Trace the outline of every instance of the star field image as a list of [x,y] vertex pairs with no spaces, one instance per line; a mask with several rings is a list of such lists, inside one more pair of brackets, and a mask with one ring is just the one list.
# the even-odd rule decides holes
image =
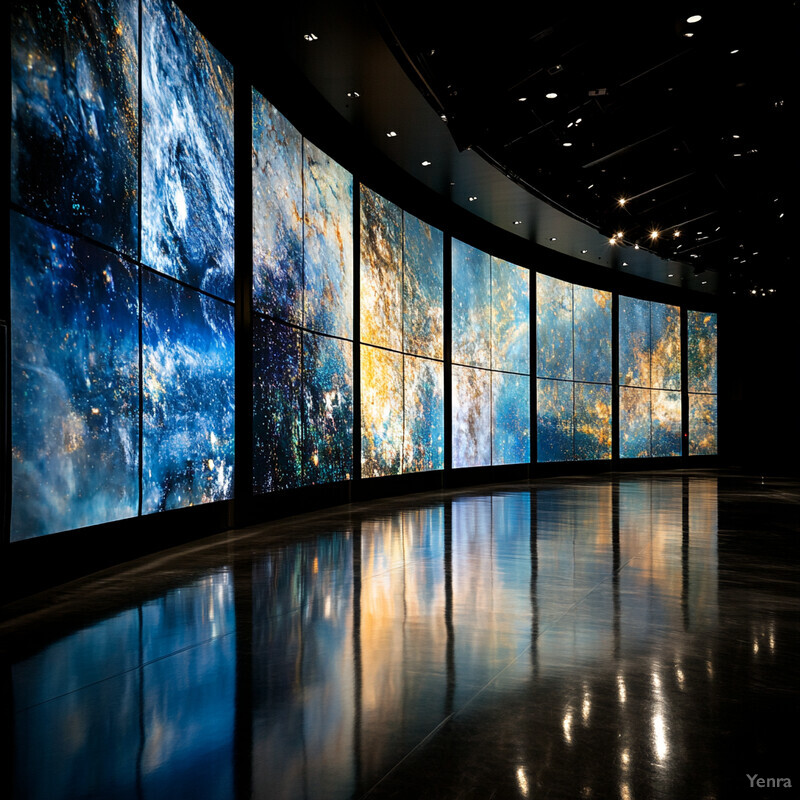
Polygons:
[[143,353],[143,397],[142,514],[231,498],[233,493],[234,441],[234,331],[232,306],[146,271],[143,276],[143,318],[142,331]]
[[11,13],[11,200],[50,222],[67,227],[130,256],[137,256],[138,192],[138,3],[134,0],[113,0],[100,4],[85,0],[73,0],[49,4],[13,3]]
[[13,315],[11,381],[12,413],[12,504],[11,537],[14,541],[137,515],[139,498],[138,269],[119,256],[11,212],[11,305]]

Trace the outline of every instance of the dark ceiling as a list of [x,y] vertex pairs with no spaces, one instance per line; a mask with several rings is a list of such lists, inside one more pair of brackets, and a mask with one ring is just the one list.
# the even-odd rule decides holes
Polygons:
[[[439,16],[428,12],[424,4],[377,2],[370,4],[394,54],[437,113],[444,117],[458,149],[476,151],[527,190],[612,237],[621,232],[623,242],[691,266],[694,274],[714,274],[717,291],[768,290],[793,284],[796,265],[789,233],[795,224],[788,201],[797,175],[794,139],[787,120],[796,115],[798,8],[794,1],[714,6],[707,3],[551,3],[503,4]],[[693,13],[703,16],[699,21],[687,22]]]

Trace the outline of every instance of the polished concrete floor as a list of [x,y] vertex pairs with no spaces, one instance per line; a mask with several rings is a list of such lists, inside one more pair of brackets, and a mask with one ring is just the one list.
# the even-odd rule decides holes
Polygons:
[[13,796],[21,798],[419,798],[788,798],[800,795],[798,744],[800,645],[798,582],[800,481],[712,471],[690,471],[575,477],[423,495],[346,507],[224,535],[132,563],[6,607],[0,633],[7,681]]

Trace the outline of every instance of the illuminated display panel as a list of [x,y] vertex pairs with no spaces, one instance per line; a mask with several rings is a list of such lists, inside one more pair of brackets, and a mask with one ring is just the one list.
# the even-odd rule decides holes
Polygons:
[[142,368],[143,394],[142,514],[232,498],[233,488],[234,437],[234,323],[232,306],[183,286],[157,274],[145,272],[143,278]]
[[351,174],[308,141],[304,140],[303,180],[304,194],[304,327],[309,330],[346,339],[353,339],[353,180]]
[[11,350],[12,456],[12,498],[11,537],[14,541],[137,515],[139,495],[139,396],[138,269],[120,257],[12,212],[10,257],[12,328]]
[[47,220],[98,241],[126,255],[137,256],[138,198],[138,2],[134,0],[111,0],[100,5],[88,0],[70,0],[60,3],[14,4],[11,14],[11,201]]
[[360,311],[361,339],[362,478],[441,469],[444,465],[444,386],[442,321],[443,317],[443,234],[363,185],[361,191],[361,216]]
[[252,167],[253,191],[253,300],[254,309],[253,414],[253,476],[255,494],[349,479],[352,474],[353,398],[353,351],[352,338],[353,258],[353,176],[307,140],[270,104],[254,90]]
[[689,413],[689,455],[714,455],[718,453],[717,434],[717,315],[713,313],[701,312],[689,310],[687,314],[687,329]]
[[253,189],[253,307],[259,313],[302,326],[303,299],[303,142],[301,134],[270,104],[258,92],[253,91],[252,169]]
[[254,384],[253,426],[254,448],[253,452],[254,478],[254,492],[259,493],[298,487],[302,482],[302,438],[301,409],[302,399],[301,368],[302,334],[298,328],[256,316],[253,325],[253,364]]
[[610,459],[612,436],[612,298],[611,293],[573,284],[537,273],[537,460],[541,462]]
[[231,302],[234,298],[233,68],[208,42],[170,0],[143,0],[142,37],[142,261],[156,270]]
[[619,300],[619,341],[620,425],[619,456],[624,458],[680,456],[681,452],[681,375],[680,308],[674,306],[621,296]]
[[454,239],[452,243],[452,393],[452,464],[453,468],[529,462],[530,455],[530,272],[526,269],[487,254]]
[[491,371],[453,365],[452,371],[452,468],[490,465],[492,456]]

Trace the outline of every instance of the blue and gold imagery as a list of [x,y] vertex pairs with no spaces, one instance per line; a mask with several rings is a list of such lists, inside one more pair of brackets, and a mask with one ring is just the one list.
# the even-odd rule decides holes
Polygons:
[[13,541],[135,516],[139,509],[139,313],[138,268],[118,255],[12,212],[10,222],[11,238],[12,386],[12,498],[11,537]]
[[619,300],[619,455],[623,458],[681,456],[681,368],[680,307],[621,296]]
[[352,303],[353,293],[353,176],[303,137],[279,111],[254,90],[252,126],[253,231],[254,378],[253,391],[253,478],[256,495],[313,484],[347,480],[352,476],[353,397]]
[[101,5],[89,0],[67,0],[57,3],[12,3],[11,17],[11,201],[44,220],[82,234],[129,256],[137,257],[138,199],[138,0],[109,0]]
[[612,293],[573,284],[537,273],[537,461],[544,462],[611,459],[612,437],[612,395],[611,386],[612,364]]
[[713,313],[688,310],[687,315],[689,417],[689,455],[715,455],[718,449],[717,440],[717,315]]
[[453,468],[529,462],[530,456],[530,271],[490,255],[455,239],[452,243],[452,462]]
[[444,465],[444,386],[443,343],[443,236],[441,232],[406,212],[367,187],[361,186],[361,290],[360,301],[361,347],[361,477],[372,477],[442,469]]

